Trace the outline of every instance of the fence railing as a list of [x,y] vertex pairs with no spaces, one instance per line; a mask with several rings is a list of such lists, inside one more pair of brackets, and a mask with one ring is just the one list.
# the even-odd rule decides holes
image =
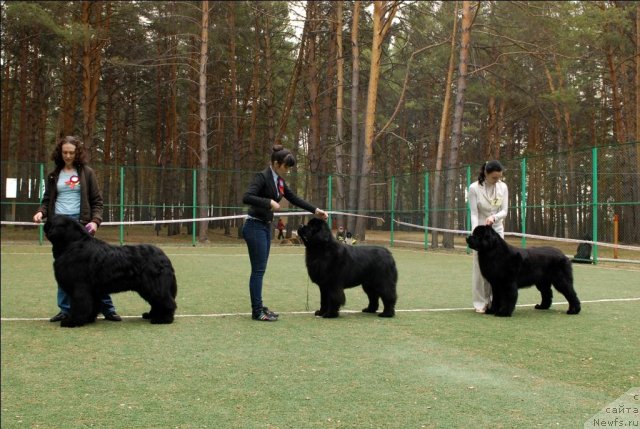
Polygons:
[[[506,231],[523,233],[522,246],[526,245],[526,234],[590,241],[617,242],[630,245],[640,245],[640,181],[639,142],[558,153],[532,156],[500,161],[507,167],[503,178],[509,187],[509,213],[505,221]],[[353,177],[341,175],[316,175],[306,172],[292,173],[287,182],[304,198],[322,196],[328,209],[389,219],[382,224],[371,219],[365,229],[389,231],[392,246],[397,232],[414,230],[411,225],[423,227],[423,247],[448,246],[447,235],[434,229],[465,231],[471,229],[467,196],[468,187],[475,179],[480,163],[443,171],[427,171],[414,174],[397,175],[373,174],[370,181],[368,206],[359,212],[338,205],[335,189],[338,178],[342,180],[346,190]],[[105,205],[104,222],[163,221],[196,218],[202,206],[197,198],[198,169],[157,167],[93,165],[103,189]],[[53,166],[43,163],[17,162],[2,162],[2,179],[1,220],[6,221],[29,222],[40,203],[46,175]],[[209,228],[230,228],[242,221],[228,217],[245,213],[246,209],[241,202],[243,194],[255,171],[207,170],[209,204],[205,207],[208,218],[223,218],[209,222]],[[197,222],[185,222],[195,245]],[[125,225],[120,226],[120,236],[123,243]],[[332,223],[344,221],[340,216],[330,219]]]

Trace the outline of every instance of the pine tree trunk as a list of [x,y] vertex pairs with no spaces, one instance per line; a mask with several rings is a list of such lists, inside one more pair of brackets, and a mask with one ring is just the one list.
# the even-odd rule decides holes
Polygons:
[[[471,28],[473,20],[471,9],[470,0],[463,1],[462,14],[461,43],[459,58],[457,89],[453,124],[451,145],[449,153],[448,164],[445,199],[447,207],[454,207],[454,201],[456,186],[458,185],[456,175],[458,171],[455,167],[458,165],[458,156],[462,138],[463,119],[468,63],[470,42],[471,38]],[[453,234],[444,234],[443,245],[446,248],[453,248],[454,243],[453,238]],[[450,210],[447,214],[447,228],[452,229],[454,228],[455,213]]]
[[[360,156],[359,145],[359,107],[358,103],[359,95],[359,84],[360,58],[358,41],[359,27],[359,20],[361,3],[357,0],[353,4],[351,37],[352,57],[352,77],[351,100],[351,138],[350,161],[350,176],[349,181],[348,204],[349,211],[357,209],[358,195],[360,189],[359,184],[360,180],[359,171]],[[347,231],[355,231],[356,221],[356,217],[348,217]]]
[[[344,65],[342,35],[343,15],[343,0],[339,0],[336,4],[336,56],[337,64],[336,107],[336,147],[335,151],[336,163],[336,169],[334,178],[335,188],[335,209],[338,211],[344,211],[346,206],[344,185],[343,140],[344,136],[343,125],[344,93]],[[338,226],[344,226],[344,220],[342,216],[338,216],[336,219]]]
[[[199,133],[199,168],[197,176],[198,214],[200,218],[207,218],[209,201],[208,186],[208,157],[207,134],[207,101],[206,97],[207,83],[206,69],[208,56],[208,38],[209,16],[209,2],[205,0],[202,3],[201,30],[201,39],[199,69]],[[200,221],[198,228],[198,238],[200,242],[204,242],[208,241],[208,221]]]
[[[370,72],[369,76],[367,100],[365,119],[364,151],[361,169],[360,194],[358,200],[358,212],[364,212],[369,206],[369,177],[373,169],[373,145],[375,137],[375,118],[377,101],[378,85],[380,74],[380,61],[382,53],[382,45],[389,31],[391,23],[397,10],[398,2],[375,1],[374,6]],[[360,241],[365,241],[365,218],[357,217],[355,232]]]
[[[430,206],[432,209],[432,226],[437,228],[442,226],[443,217],[438,211],[440,208],[440,200],[443,193],[443,189],[441,178],[443,173],[443,161],[447,139],[447,132],[448,128],[453,77],[455,66],[455,49],[457,32],[458,16],[458,2],[456,1],[454,7],[454,14],[449,63],[445,91],[445,95],[442,110],[437,148],[434,181],[434,185],[432,195],[433,201]],[[431,246],[435,248],[439,247],[439,235],[437,231],[433,231],[432,234]]]

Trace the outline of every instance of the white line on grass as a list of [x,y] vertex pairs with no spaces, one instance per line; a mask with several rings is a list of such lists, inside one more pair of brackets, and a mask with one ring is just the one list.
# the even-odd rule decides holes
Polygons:
[[[176,314],[175,318],[194,318],[199,317],[203,318],[210,317],[248,316],[252,313],[224,313],[202,314]],[[396,309],[396,312],[439,312],[468,311],[473,310],[473,308],[465,307],[457,308],[407,309]],[[640,301],[640,297],[634,298],[618,298],[582,301],[581,304],[597,303],[620,302]],[[1,321],[39,321],[50,320],[47,318],[8,318],[2,317]],[[313,311],[292,311],[290,312],[282,312],[279,314],[288,315],[304,315],[313,314]],[[359,313],[362,311],[354,310],[340,310],[341,313]],[[515,307],[532,307],[537,304],[520,304]],[[138,316],[120,316],[124,318],[141,318]],[[558,305],[568,304],[567,302],[553,302]]]

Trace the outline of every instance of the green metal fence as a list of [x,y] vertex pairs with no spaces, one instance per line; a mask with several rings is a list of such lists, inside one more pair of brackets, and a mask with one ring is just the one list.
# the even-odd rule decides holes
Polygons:
[[[638,142],[549,155],[526,157],[502,161],[506,168],[503,181],[509,185],[509,213],[505,221],[505,230],[523,234],[521,246],[527,246],[525,234],[579,240],[636,245],[640,244],[640,177],[638,159]],[[427,227],[465,231],[470,229],[470,217],[466,197],[468,187],[476,178],[481,162],[476,165],[464,165],[452,173],[448,171],[421,173],[419,177],[408,175],[393,177],[391,188],[393,205],[390,209],[392,244],[396,231],[412,231],[410,226],[398,225],[396,221]],[[443,240],[442,234],[424,234],[424,248],[434,245],[427,240],[439,237]],[[434,183],[439,176],[441,184],[441,190],[434,189]],[[434,203],[433,193],[440,193],[439,203]],[[594,246],[594,258],[598,260],[598,246]],[[446,188],[450,189],[450,196],[445,198]]]
[[[562,238],[579,239],[635,245],[640,244],[640,188],[639,143],[631,143],[500,161],[507,167],[503,178],[509,187],[510,205],[506,221],[506,231]],[[466,195],[469,184],[476,179],[479,165],[465,165],[455,169],[402,175],[378,173],[370,176],[369,205],[359,213],[384,218],[386,222],[367,221],[366,229],[389,231],[391,246],[397,241],[396,234],[410,231],[420,233],[424,248],[449,244],[450,235],[413,228],[405,224],[462,231],[471,228]],[[103,189],[105,204],[104,222],[125,222],[196,218],[201,205],[197,198],[198,170],[183,168],[93,165]],[[6,221],[29,222],[40,202],[44,179],[52,166],[44,163],[2,162],[2,179],[1,220]],[[242,194],[255,172],[207,170],[209,204],[205,207],[208,217],[225,217],[244,213],[247,209],[241,204]],[[339,178],[336,174],[319,176],[299,171],[288,178],[288,183],[301,196],[319,205],[323,200],[330,211],[339,208],[336,184]],[[195,245],[197,225],[194,221],[182,224],[166,224],[167,229],[186,227]],[[230,231],[242,221],[232,220],[210,221],[209,228],[224,228]],[[353,177],[340,176],[346,190]],[[120,225],[120,239],[123,243],[126,225]],[[349,207],[341,207],[341,211],[357,213]],[[344,218],[337,216],[331,219],[335,222],[344,222]],[[16,195],[7,194],[13,185]],[[149,224],[150,230],[160,228]],[[290,219],[292,225],[299,219]],[[523,236],[522,245],[527,245]]]

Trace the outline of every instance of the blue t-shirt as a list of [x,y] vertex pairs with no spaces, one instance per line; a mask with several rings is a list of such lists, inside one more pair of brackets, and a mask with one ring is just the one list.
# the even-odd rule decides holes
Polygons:
[[55,210],[56,214],[60,214],[74,216],[78,216],[80,212],[80,200],[81,196],[80,189],[80,179],[76,170],[70,172],[61,171],[57,183],[57,196],[55,204]]

